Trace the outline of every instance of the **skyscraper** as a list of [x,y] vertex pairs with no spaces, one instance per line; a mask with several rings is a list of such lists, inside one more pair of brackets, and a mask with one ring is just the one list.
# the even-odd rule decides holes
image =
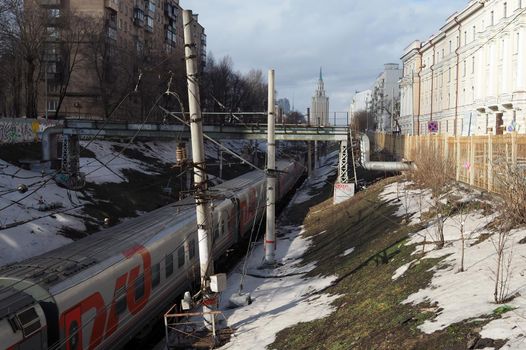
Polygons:
[[322,70],[320,67],[320,73],[319,78],[314,96],[312,97],[311,110],[311,124],[314,125],[325,126],[329,126],[329,97],[325,93],[323,78],[322,74]]

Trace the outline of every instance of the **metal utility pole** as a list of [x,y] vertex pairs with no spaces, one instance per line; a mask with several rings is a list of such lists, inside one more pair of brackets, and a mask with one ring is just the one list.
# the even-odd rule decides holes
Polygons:
[[[213,265],[210,255],[211,242],[210,237],[210,218],[207,199],[207,175],[205,171],[205,160],[203,136],[201,111],[200,107],[198,77],[196,46],[193,40],[192,29],[193,15],[191,10],[183,10],[183,17],[184,36],[185,46],[185,56],[187,75],[191,135],[195,193],[199,254],[201,285],[201,290],[203,298],[203,312],[210,312],[215,304],[215,299],[210,291],[208,278],[213,272]],[[205,316],[205,325],[208,327],[210,322],[214,327],[214,320],[212,316],[210,321]]]
[[268,73],[268,121],[267,160],[267,189],[266,212],[266,223],[265,246],[265,265],[274,265],[275,261],[276,238],[275,229],[275,205],[277,181],[276,177],[275,160],[275,77],[275,73],[272,68]]

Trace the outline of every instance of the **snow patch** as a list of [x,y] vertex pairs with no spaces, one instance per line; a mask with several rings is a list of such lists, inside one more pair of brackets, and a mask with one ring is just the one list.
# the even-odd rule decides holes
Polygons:
[[344,257],[352,253],[355,249],[354,247],[351,248],[346,250],[339,256]]
[[[302,265],[300,258],[311,244],[310,239],[302,238],[302,227],[294,228],[289,226],[286,239],[281,239],[276,249],[276,261],[282,265],[277,268],[269,270],[258,269],[264,258],[264,252],[262,245],[258,246],[250,257],[248,263],[248,273],[243,282],[243,292],[250,293],[253,300],[251,305],[224,312],[229,326],[235,328],[236,332],[231,341],[220,349],[264,349],[275,340],[276,334],[281,330],[301,322],[307,322],[327,316],[335,310],[330,304],[340,296],[324,294],[318,295],[313,294],[328,286],[335,280],[337,276],[312,278],[305,278],[305,273],[315,268],[315,264]],[[231,295],[238,293],[242,276],[239,266],[236,272],[230,274],[228,282],[229,289],[223,293],[222,301],[222,308],[226,308]]]

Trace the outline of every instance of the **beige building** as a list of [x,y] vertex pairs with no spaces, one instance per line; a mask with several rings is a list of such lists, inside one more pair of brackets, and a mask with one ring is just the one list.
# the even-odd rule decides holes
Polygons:
[[[58,115],[69,117],[104,117],[136,82],[140,73],[143,72],[143,83],[155,84],[155,76],[160,82],[167,79],[170,70],[174,73],[174,77],[180,80],[184,79],[184,47],[182,11],[178,0],[38,0],[39,4],[47,10],[49,21],[49,38],[44,56],[46,74],[42,75],[38,101],[39,115],[54,115],[60,107]],[[89,30],[100,32],[98,43],[90,42],[81,47],[74,63],[74,68],[70,69],[74,60],[72,54],[64,50],[66,40],[61,30],[60,17],[72,15],[88,18],[87,25],[96,27]],[[139,105],[144,96],[133,96],[120,106],[116,114],[120,118],[136,119],[144,116],[145,112]],[[206,60],[206,36],[203,28],[198,22],[195,14],[195,39],[203,67]],[[97,59],[103,66],[106,59],[110,60],[104,67],[97,67]],[[65,82],[69,77],[68,89],[64,89]],[[179,86],[184,86],[184,82],[179,81]],[[173,63],[168,68],[167,62]]]
[[496,134],[511,131],[526,132],[526,73],[525,60],[526,38],[526,3],[521,0],[474,0],[469,2],[465,8],[449,17],[443,27],[426,42],[415,41],[407,47],[402,57],[403,65],[403,77],[401,81],[401,115],[400,122],[403,134],[423,134],[428,132],[428,123],[433,120],[438,126],[439,132],[453,135]]
[[315,93],[312,98],[311,103],[311,124],[321,126],[330,126],[329,117],[329,97],[326,95],[322,73],[321,67],[319,77],[317,84]]

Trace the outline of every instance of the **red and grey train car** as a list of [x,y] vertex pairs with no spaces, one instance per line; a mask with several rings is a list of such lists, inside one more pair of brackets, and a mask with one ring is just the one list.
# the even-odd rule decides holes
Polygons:
[[[188,198],[104,230],[85,238],[39,256],[0,268],[0,349],[16,350],[43,349],[65,349],[69,350],[118,348],[123,346],[169,306],[174,297],[184,292],[199,278],[198,248],[194,204],[193,198]],[[249,233],[255,220],[263,215],[266,201],[265,177],[263,173],[254,171],[214,187],[212,191],[222,196],[213,202],[213,256],[218,257]],[[277,197],[281,199],[292,188],[303,172],[303,167],[296,162],[280,161],[278,165],[279,172],[279,193]]]

